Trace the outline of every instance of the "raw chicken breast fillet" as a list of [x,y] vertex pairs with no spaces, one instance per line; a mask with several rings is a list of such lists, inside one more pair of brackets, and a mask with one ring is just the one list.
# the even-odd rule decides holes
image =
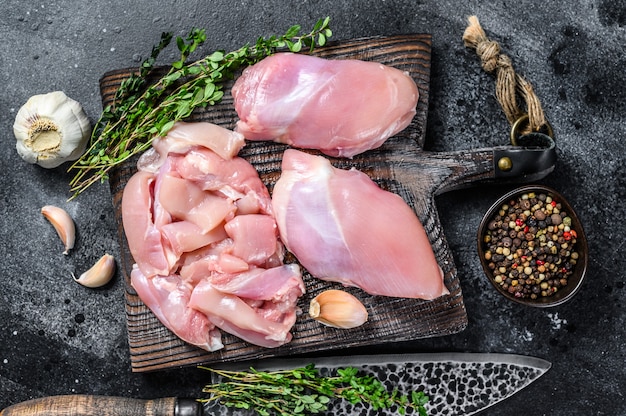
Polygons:
[[135,262],[129,279],[139,296],[161,322],[184,341],[213,352],[223,347],[220,329],[256,345],[275,348],[291,340],[290,331],[296,320],[298,298],[305,293],[300,266],[283,264],[284,248],[278,239],[278,231],[268,190],[260,179],[256,170],[245,160],[235,155],[245,142],[242,135],[209,123],[178,123],[166,137],[154,139],[153,148],[140,157],[137,173],[130,178],[125,187],[122,200],[123,225],[129,248]]
[[408,126],[415,114],[419,93],[414,80],[405,72],[379,63],[354,60],[329,60],[300,54],[279,53],[266,58],[254,65],[245,69],[232,88],[235,108],[240,119],[235,130],[241,132],[248,140],[271,140],[302,148],[318,149],[328,155],[338,157],[350,157],[380,146],[389,138]]
[[274,210],[281,238],[287,248],[313,276],[321,279],[358,287],[371,294],[395,297],[433,299],[448,293],[443,281],[442,274],[424,229],[414,212],[401,197],[380,188],[365,174],[354,169],[348,171],[334,168],[326,158],[312,155],[293,149],[284,151],[281,176],[274,188],[272,197]]

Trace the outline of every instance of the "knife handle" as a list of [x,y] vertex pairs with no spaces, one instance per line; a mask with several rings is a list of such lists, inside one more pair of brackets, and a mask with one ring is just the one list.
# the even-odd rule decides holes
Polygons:
[[108,396],[82,395],[62,395],[34,399],[10,406],[0,412],[0,416],[41,416],[45,415],[54,416],[137,416],[141,415],[162,416],[203,416],[202,404],[192,399],[178,399],[173,397],[148,400]]

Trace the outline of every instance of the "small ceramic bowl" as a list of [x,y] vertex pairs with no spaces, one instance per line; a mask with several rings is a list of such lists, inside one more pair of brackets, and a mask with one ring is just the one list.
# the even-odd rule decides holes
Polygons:
[[506,194],[494,203],[482,219],[478,231],[478,253],[484,271],[495,289],[506,298],[517,303],[535,307],[550,307],[562,304],[572,298],[579,290],[585,277],[588,260],[588,245],[583,228],[575,212],[565,198],[556,191],[548,187],[540,185],[528,185],[516,189]]

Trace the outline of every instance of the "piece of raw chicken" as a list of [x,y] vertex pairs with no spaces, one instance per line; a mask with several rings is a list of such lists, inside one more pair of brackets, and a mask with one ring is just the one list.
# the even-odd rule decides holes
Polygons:
[[293,149],[284,151],[282,173],[273,190],[272,201],[281,239],[287,248],[314,277],[358,287],[371,294],[397,297],[426,299],[430,300],[449,293],[443,282],[442,274],[424,229],[413,210],[397,195],[381,189],[365,174],[357,170],[343,170],[334,168],[326,158],[312,155]]
[[318,149],[328,155],[338,157],[350,157],[380,146],[389,138],[408,126],[415,114],[419,93],[415,82],[408,74],[395,68],[378,63],[355,60],[330,60],[294,53],[279,53],[264,59],[255,65],[245,69],[232,88],[235,106],[239,119],[236,130],[250,140],[271,140],[301,148]]
[[283,264],[284,248],[279,241],[269,193],[253,166],[236,155],[245,142],[242,135],[209,123],[178,123],[165,138],[155,138],[152,149],[140,157],[137,173],[130,178],[125,187],[122,202],[123,225],[129,248],[135,262],[129,279],[141,299],[165,326],[185,341],[212,352],[223,347],[220,329],[256,345],[275,348],[291,340],[290,331],[296,320],[297,300],[306,292],[299,266]]

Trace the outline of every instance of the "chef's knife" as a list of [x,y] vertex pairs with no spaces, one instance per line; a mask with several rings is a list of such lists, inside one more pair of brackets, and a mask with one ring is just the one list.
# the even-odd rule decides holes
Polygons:
[[[529,385],[548,370],[552,364],[540,358],[509,354],[473,353],[433,353],[421,354],[377,355],[307,359],[283,359],[220,365],[222,369],[240,370],[252,367],[258,370],[267,371],[302,367],[314,361],[321,374],[337,368],[352,366],[375,376],[391,389],[397,388],[400,392],[423,391],[430,399],[426,407],[430,415],[472,415],[507,398]],[[170,398],[147,400],[102,396],[68,395],[36,399],[13,405],[0,412],[0,416],[50,415],[55,416],[136,416],[141,415],[164,416],[193,416],[229,414],[234,415],[250,415],[241,411],[230,410],[217,403],[205,406],[192,399]],[[336,400],[327,414],[358,414],[366,409]],[[211,382],[220,382],[218,378]]]

